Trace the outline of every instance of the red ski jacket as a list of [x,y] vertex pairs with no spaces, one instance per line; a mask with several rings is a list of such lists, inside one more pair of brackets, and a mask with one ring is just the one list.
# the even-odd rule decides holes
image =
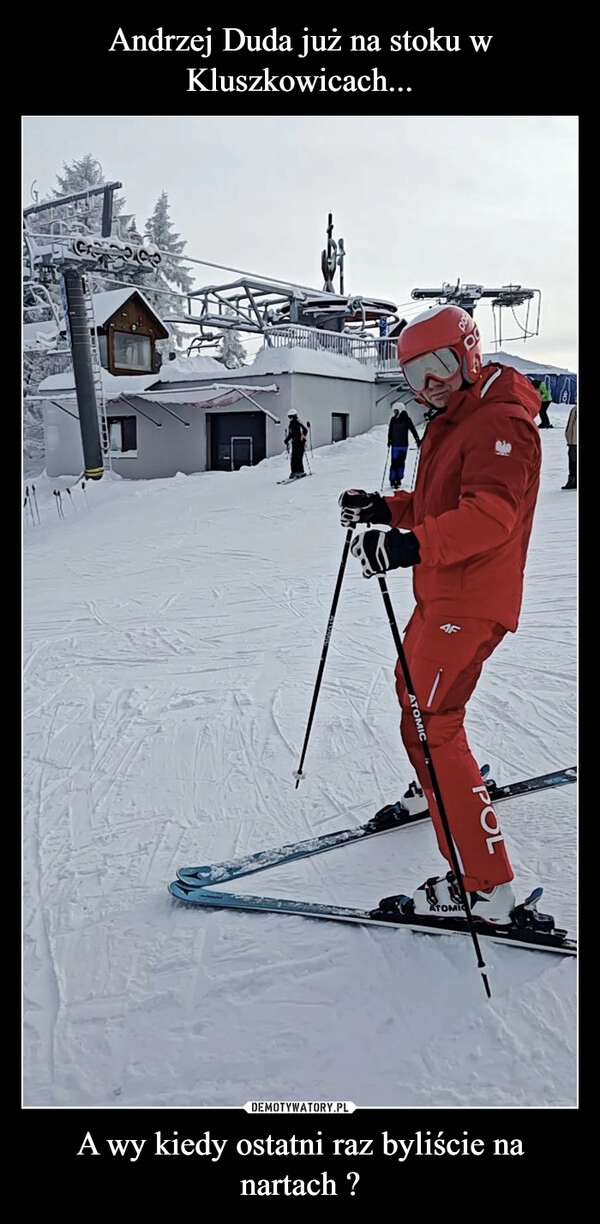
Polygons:
[[522,602],[525,563],[540,481],[541,449],[539,431],[534,419],[539,412],[539,395],[528,380],[510,366],[489,365],[476,385],[452,394],[447,410],[431,419],[421,443],[415,489],[385,499],[391,510],[393,527],[413,531],[419,540],[421,562],[412,569],[415,600],[423,613],[431,612],[449,619],[466,616],[492,620],[515,632]]

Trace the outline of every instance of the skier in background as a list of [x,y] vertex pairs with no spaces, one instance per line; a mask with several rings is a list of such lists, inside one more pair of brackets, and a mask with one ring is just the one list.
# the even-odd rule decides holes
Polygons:
[[408,445],[408,438],[409,430],[415,439],[417,448],[421,445],[418,432],[406,410],[395,408],[389,423],[388,434],[388,446],[391,450],[391,457],[389,477],[389,482],[392,488],[400,489],[404,475]]
[[290,479],[305,476],[304,465],[304,455],[307,437],[307,428],[299,419],[296,411],[290,410],[288,414],[289,424],[284,443],[289,453],[291,449],[291,464]]
[[533,379],[533,385],[538,390],[541,400],[541,405],[539,409],[540,422],[539,427],[541,429],[553,428],[548,416],[548,409],[552,401],[552,395],[545,381],[538,379]]
[[[350,550],[362,565],[365,579],[398,568],[412,568],[416,606],[404,633],[404,650],[473,919],[508,927],[515,904],[513,873],[498,820],[465,734],[466,706],[478,682],[483,665],[508,632],[516,632],[520,613],[525,563],[540,481],[541,445],[536,421],[540,400],[530,381],[510,366],[483,365],[480,333],[471,315],[455,305],[445,305],[421,314],[401,331],[397,352],[404,376],[419,402],[428,408],[414,493],[400,492],[389,498],[351,489],[340,496],[342,526],[382,524],[392,530],[371,529],[355,536]],[[401,708],[401,736],[435,828],[439,850],[451,869],[444,875],[431,877],[415,891],[407,912],[441,918],[464,908],[399,660],[396,666],[396,689]]]

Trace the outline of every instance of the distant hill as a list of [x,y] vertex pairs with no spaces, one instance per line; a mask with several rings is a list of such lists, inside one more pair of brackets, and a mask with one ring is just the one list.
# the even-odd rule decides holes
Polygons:
[[565,368],[557,367],[549,363],[544,364],[520,357],[501,350],[494,353],[488,353],[483,356],[484,363],[497,363],[509,365],[521,372],[543,378],[544,373],[576,377],[573,372]]
[[484,364],[493,363],[511,366],[521,373],[531,378],[537,378],[544,379],[552,395],[552,402],[558,404],[574,404],[577,394],[577,375],[570,370],[549,364],[544,364],[520,357],[501,350],[495,353],[484,354],[483,358]]

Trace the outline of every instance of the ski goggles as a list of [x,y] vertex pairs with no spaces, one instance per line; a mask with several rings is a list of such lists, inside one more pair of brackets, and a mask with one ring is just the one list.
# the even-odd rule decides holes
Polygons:
[[402,365],[402,371],[411,389],[416,392],[424,391],[428,377],[432,377],[441,382],[449,381],[457,372],[460,366],[459,358],[451,348],[440,348],[409,360]]

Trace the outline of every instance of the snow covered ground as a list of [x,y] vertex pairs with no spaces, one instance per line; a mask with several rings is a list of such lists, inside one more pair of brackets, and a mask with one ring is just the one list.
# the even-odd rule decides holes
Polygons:
[[[381,488],[387,434],[384,427],[309,454],[313,477],[286,487],[276,483],[288,473],[285,455],[233,474],[210,473],[133,483],[112,476],[66,493],[70,480],[34,479],[39,525],[30,495],[24,518],[24,1014],[24,1106],[239,1106],[250,1100],[346,1100],[361,1106],[497,1107],[574,1106],[577,1102],[576,960],[497,947],[484,951],[493,998],[486,1000],[471,941],[315,922],[296,917],[196,910],[177,903],[166,890],[178,866],[220,860],[359,823],[402,793],[412,776],[400,741],[393,679],[394,647],[377,586],[349,559],[305,765],[307,776],[297,789],[292,775],[298,765],[344,540],[336,499],[345,487]],[[567,477],[566,408],[551,406],[554,430],[544,432],[542,485],[528,563],[521,624],[488,662],[467,714],[471,746],[500,783],[576,763],[576,562],[577,494],[560,489]],[[443,866],[429,824],[252,876],[244,890],[371,908],[385,893],[412,889]],[[541,882],[545,907],[576,934],[576,790],[574,786],[503,804],[499,811],[520,894]],[[400,627],[413,609],[410,573],[397,570],[388,582]],[[416,453],[410,450],[406,487]]]

